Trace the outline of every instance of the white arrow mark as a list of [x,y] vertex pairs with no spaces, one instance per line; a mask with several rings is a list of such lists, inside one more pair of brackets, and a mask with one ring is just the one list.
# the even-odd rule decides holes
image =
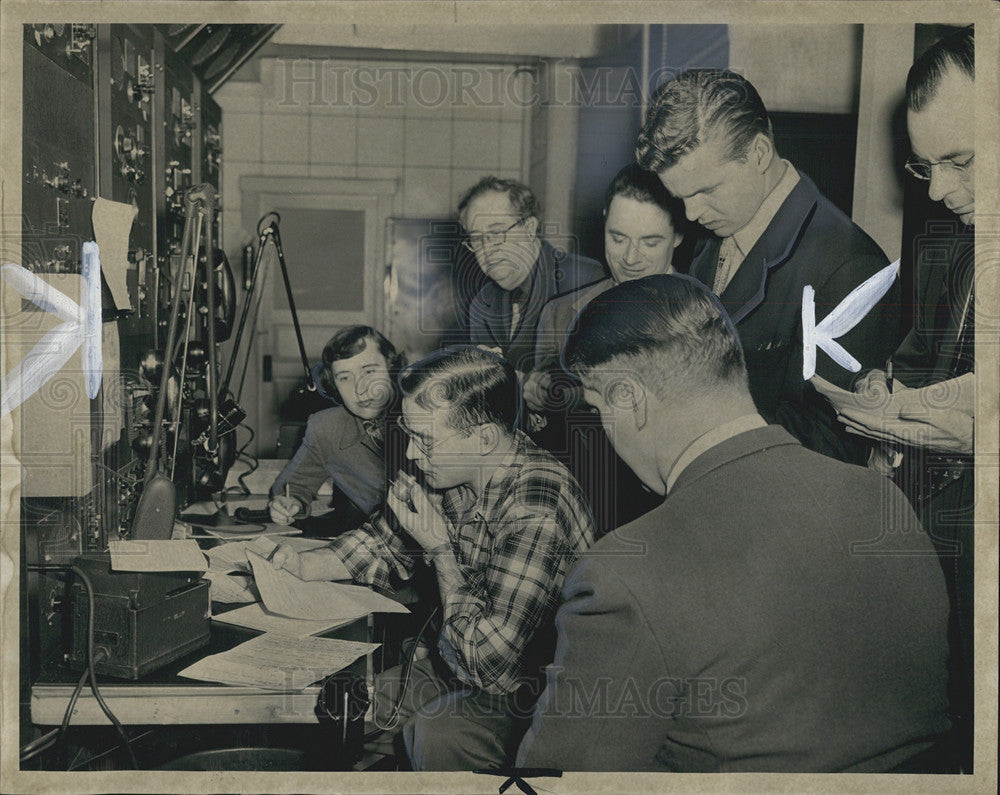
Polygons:
[[848,351],[835,341],[856,326],[889,290],[898,273],[901,260],[897,260],[875,274],[853,290],[817,325],[815,319],[815,291],[809,284],[803,288],[802,320],[804,349],[803,378],[808,381],[816,372],[817,348],[821,348],[839,365],[852,372],[859,372],[862,366]]
[[17,366],[4,377],[2,399],[0,403],[0,416],[4,416],[36,392],[62,368],[78,348],[82,348],[83,368],[87,375],[87,391],[90,398],[96,398],[101,385],[102,372],[100,266],[98,245],[89,240],[82,245],[83,260],[79,305],[33,273],[19,265],[5,264],[0,269],[0,275],[19,293],[45,311],[54,315],[64,322],[47,332]]

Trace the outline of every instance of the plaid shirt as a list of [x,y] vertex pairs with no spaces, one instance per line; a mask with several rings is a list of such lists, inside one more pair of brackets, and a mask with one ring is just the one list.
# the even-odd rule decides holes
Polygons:
[[[448,595],[438,651],[456,674],[477,689],[499,695],[513,692],[534,672],[531,665],[551,660],[533,660],[530,651],[538,629],[550,628],[565,574],[572,562],[594,542],[593,518],[579,486],[563,465],[518,432],[514,448],[477,498],[467,486],[454,487],[446,492],[442,503],[454,555],[465,583]],[[340,556],[356,580],[387,588],[391,571],[405,579],[413,570],[414,560],[399,535],[392,533],[384,516],[376,513],[366,525],[332,540],[331,548]]]

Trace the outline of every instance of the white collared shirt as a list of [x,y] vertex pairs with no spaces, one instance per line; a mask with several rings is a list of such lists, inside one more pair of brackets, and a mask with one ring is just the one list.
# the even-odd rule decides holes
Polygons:
[[749,222],[731,236],[722,239],[713,291],[720,296],[750,251],[763,235],[782,205],[800,180],[798,173],[789,161],[782,159],[785,169],[783,176],[761,204]]

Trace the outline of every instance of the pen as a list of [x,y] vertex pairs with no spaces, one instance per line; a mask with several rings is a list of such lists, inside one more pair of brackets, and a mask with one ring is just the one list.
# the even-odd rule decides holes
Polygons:
[[893,366],[891,358],[886,362],[886,382],[890,395],[893,390]]
[[275,544],[274,548],[271,551],[267,556],[265,560],[268,562],[272,562],[274,557],[280,546],[281,545]]

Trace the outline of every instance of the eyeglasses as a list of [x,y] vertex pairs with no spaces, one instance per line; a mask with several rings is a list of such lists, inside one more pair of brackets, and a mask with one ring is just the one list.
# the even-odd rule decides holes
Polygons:
[[969,178],[975,155],[971,155],[963,162],[958,162],[951,160],[938,161],[934,162],[910,158],[905,164],[906,170],[916,178],[927,181],[931,179],[933,166],[940,166],[955,171],[961,180],[965,180]]
[[473,253],[487,246],[494,247],[505,242],[508,234],[514,227],[523,222],[523,218],[517,220],[504,230],[498,231],[490,231],[479,234],[470,234],[467,240],[463,240],[461,244],[469,251]]
[[425,442],[419,434],[407,425],[404,421],[400,420],[399,425],[407,434],[410,440],[422,455],[426,457],[430,455],[433,450],[441,444],[464,433],[464,430],[460,430],[448,436],[430,443]]

